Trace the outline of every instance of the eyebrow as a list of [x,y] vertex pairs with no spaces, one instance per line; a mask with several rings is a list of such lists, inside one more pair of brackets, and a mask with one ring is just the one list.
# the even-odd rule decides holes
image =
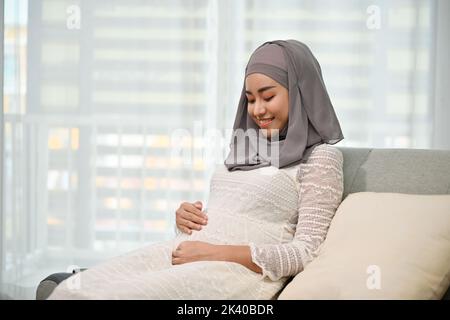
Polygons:
[[[265,86],[267,87],[263,87],[257,90],[258,93],[260,93],[266,90],[273,88],[275,88],[275,86]],[[245,92],[248,94],[252,94],[251,92],[246,90]]]

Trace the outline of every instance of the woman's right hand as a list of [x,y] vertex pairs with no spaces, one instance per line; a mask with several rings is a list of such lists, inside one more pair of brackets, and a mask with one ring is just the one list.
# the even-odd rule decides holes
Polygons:
[[202,204],[199,200],[193,203],[183,202],[177,210],[176,213],[176,224],[178,229],[185,233],[190,234],[192,233],[192,230],[202,230],[202,225],[206,225],[208,218],[206,214],[201,211],[202,207]]

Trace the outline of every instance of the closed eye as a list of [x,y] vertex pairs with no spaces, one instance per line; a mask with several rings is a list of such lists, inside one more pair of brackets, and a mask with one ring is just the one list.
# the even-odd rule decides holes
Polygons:
[[[271,99],[275,96],[272,96],[272,97],[264,99],[267,103],[268,102],[271,100],[273,100]],[[255,102],[253,101],[248,101],[249,104],[253,104]]]

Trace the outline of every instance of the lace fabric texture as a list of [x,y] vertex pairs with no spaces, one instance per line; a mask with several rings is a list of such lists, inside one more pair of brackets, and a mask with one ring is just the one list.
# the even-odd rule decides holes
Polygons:
[[293,239],[290,243],[261,245],[250,243],[252,259],[263,271],[263,277],[268,277],[274,281],[287,276],[293,276],[301,272],[306,265],[315,258],[321,245],[326,237],[327,231],[337,209],[342,200],[343,192],[343,157],[341,152],[336,148],[326,145],[322,145],[314,149],[307,163],[301,164],[297,172],[297,179],[300,189],[298,200],[298,214],[290,219],[291,227],[295,232]]
[[[320,145],[314,149],[307,163],[283,169],[264,167],[248,171],[228,171],[224,165],[218,165],[211,180],[208,204],[208,224],[199,231],[193,231],[190,236],[178,230],[175,239],[149,245],[126,254],[106,261],[76,275],[79,281],[74,276],[62,282],[53,292],[49,299],[273,299],[283,287],[288,277],[297,274],[314,258],[316,251],[325,238],[330,222],[341,200],[343,191],[342,154],[338,149],[328,145]],[[237,263],[224,261],[199,261],[174,266],[171,262],[171,254],[181,241],[196,240],[219,244],[250,245],[253,262],[262,268],[263,274],[258,274]]]

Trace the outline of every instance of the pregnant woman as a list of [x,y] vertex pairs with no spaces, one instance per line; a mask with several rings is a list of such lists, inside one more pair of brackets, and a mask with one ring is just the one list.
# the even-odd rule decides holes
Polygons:
[[[342,199],[343,191],[343,157],[339,150],[332,146],[344,138],[324,83],[319,64],[307,46],[297,40],[277,40],[263,43],[252,53],[245,70],[244,84],[235,119],[229,154],[224,163],[217,166],[210,182],[208,208],[203,208],[201,202],[182,203],[176,212],[177,234],[174,239],[149,245],[101,263],[71,277],[71,283],[79,283],[79,286],[68,285],[68,281],[62,281],[48,299],[275,299],[289,279],[302,271],[315,256],[327,233],[331,221]],[[253,131],[258,134],[246,134]]]

